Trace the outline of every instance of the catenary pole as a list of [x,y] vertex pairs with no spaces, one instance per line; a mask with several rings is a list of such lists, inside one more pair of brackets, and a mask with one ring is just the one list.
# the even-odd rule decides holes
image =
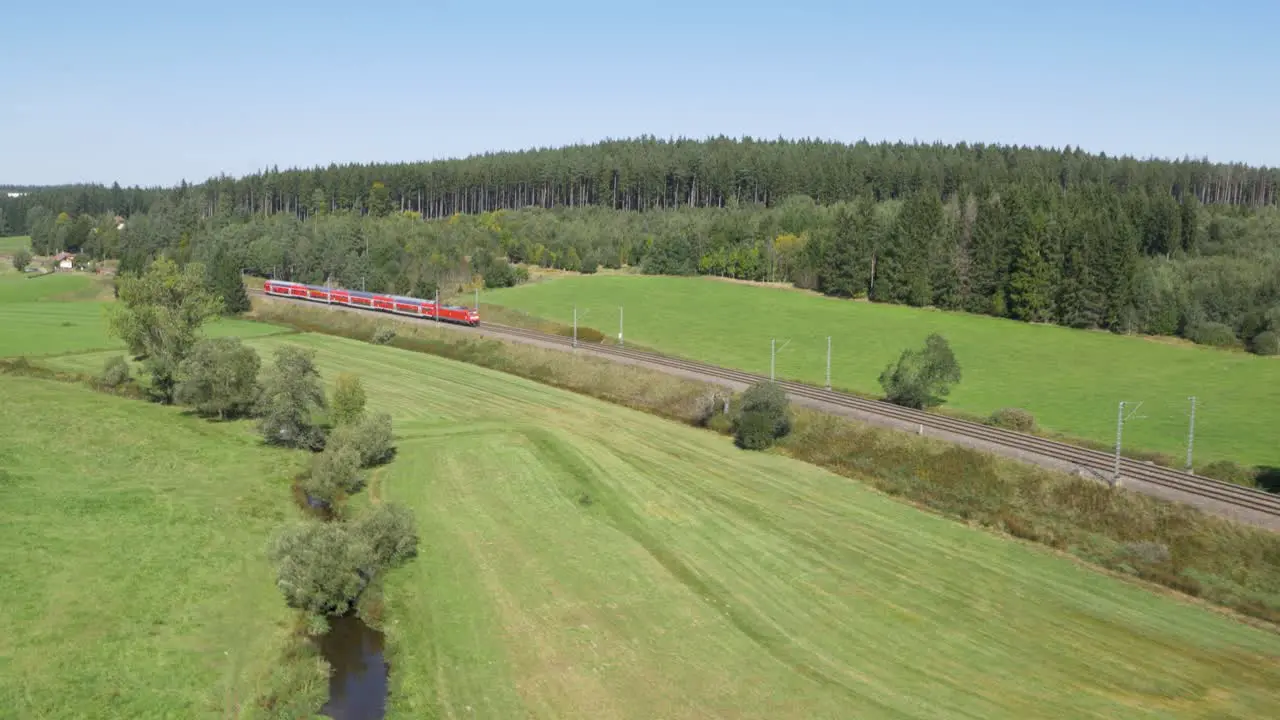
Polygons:
[[1194,395],[1189,398],[1190,404],[1190,417],[1186,464],[1186,469],[1189,473],[1193,472],[1193,448],[1195,432],[1195,421],[1196,403],[1197,399]]
[[1120,401],[1117,419],[1117,427],[1112,485],[1119,486],[1120,476],[1121,451],[1124,416],[1125,401]]
[[830,335],[827,339],[826,377],[826,389],[831,391],[831,352],[832,348]]

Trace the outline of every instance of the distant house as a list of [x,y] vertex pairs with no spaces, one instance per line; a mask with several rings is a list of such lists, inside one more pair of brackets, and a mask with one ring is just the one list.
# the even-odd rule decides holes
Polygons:
[[10,198],[16,198],[25,196],[28,193],[20,192],[15,192],[9,191],[6,195]]
[[75,255],[67,252],[59,252],[54,258],[54,259],[60,269],[71,269],[74,267]]

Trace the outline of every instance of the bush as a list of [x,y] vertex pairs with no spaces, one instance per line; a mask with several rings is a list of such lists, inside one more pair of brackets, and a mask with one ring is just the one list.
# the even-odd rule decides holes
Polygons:
[[1253,352],[1259,355],[1268,356],[1280,355],[1280,333],[1273,330],[1267,330],[1255,336],[1252,345]]
[[[576,332],[576,337],[579,342],[598,344],[603,343],[606,337],[601,331],[590,327],[578,326]],[[572,325],[557,328],[557,333],[567,337],[574,338],[574,329]]]
[[388,462],[394,457],[394,439],[391,416],[384,412],[365,417],[360,422],[343,426],[334,431],[329,441],[329,445],[350,447],[358,455],[360,467],[371,467]]
[[387,345],[396,337],[396,329],[390,324],[384,324],[377,327],[371,338],[371,342],[376,345]]
[[1257,487],[1257,472],[1252,469],[1231,461],[1219,460],[1208,464],[1201,468],[1198,474],[1207,477],[1247,487]]
[[1029,412],[1019,408],[1004,408],[993,413],[988,421],[990,425],[1020,432],[1029,433],[1034,432],[1036,428],[1035,417]]
[[1231,347],[1236,345],[1238,341],[1234,331],[1230,326],[1215,322],[1202,322],[1191,326],[1187,332],[1187,338],[1198,344],[1215,347]]
[[701,427],[709,427],[717,417],[721,417],[728,413],[730,398],[727,393],[716,390],[705,395],[698,400],[698,408],[694,424]]
[[735,443],[743,449],[761,450],[770,447],[778,439],[790,433],[791,421],[789,415],[789,402],[781,386],[771,381],[761,381],[751,386],[743,393],[741,405],[734,423]]
[[741,413],[735,426],[735,443],[739,448],[751,450],[763,450],[773,445],[775,439],[772,420],[768,415],[760,412],[750,411]]
[[404,562],[416,555],[419,541],[416,531],[414,516],[408,508],[395,503],[386,503],[377,506],[357,523],[355,531],[372,550],[373,556],[380,569],[391,568]]
[[343,615],[350,611],[377,568],[373,550],[361,533],[352,532],[344,523],[312,521],[286,528],[274,538],[268,552],[270,559],[277,564],[277,586],[284,595],[288,606],[321,615]]
[[517,284],[517,276],[515,268],[505,259],[495,257],[482,270],[482,276],[485,288],[496,288],[511,287]]
[[198,414],[204,417],[232,418],[249,414],[258,402],[259,387],[257,381],[260,364],[259,356],[253,348],[243,345],[238,337],[226,337],[203,340],[196,344],[189,356],[181,362],[176,375],[175,400],[182,404],[193,406]]
[[126,359],[122,356],[113,356],[106,361],[98,379],[101,385],[108,388],[117,388],[127,383],[131,380],[130,368]]
[[24,248],[21,248],[12,255],[11,260],[14,268],[22,273],[31,262],[32,256],[30,252]]
[[366,400],[366,394],[359,376],[349,373],[341,373],[337,378],[330,404],[330,416],[334,426],[342,426],[357,422],[363,417]]
[[337,445],[332,443],[321,453],[315,457],[310,474],[301,484],[309,496],[330,505],[343,493],[350,494],[357,492],[363,485],[363,479],[359,474],[361,458],[356,448],[349,445]]
[[904,350],[895,364],[887,366],[878,379],[885,391],[887,400],[895,404],[916,409],[924,409],[942,404],[952,385],[961,380],[961,369],[945,337],[931,333],[923,350]]

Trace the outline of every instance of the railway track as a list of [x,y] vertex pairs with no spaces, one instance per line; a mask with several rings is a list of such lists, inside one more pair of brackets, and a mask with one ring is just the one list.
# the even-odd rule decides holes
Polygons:
[[[1115,468],[1114,455],[1040,437],[912,409],[791,381],[778,381],[790,396],[815,406],[846,411],[919,433],[960,441],[1059,469],[1069,469],[1103,482],[1112,482]],[[1211,504],[1246,511],[1242,513],[1221,512],[1222,508],[1205,508],[1275,530],[1280,528],[1280,496],[1273,494],[1122,457],[1120,464],[1120,484],[1132,486],[1139,491],[1185,502],[1201,499]],[[485,333],[597,354],[738,385],[748,385],[768,378],[764,376],[650,352],[600,344],[575,343],[570,337],[510,326],[486,323],[479,327],[451,326],[461,331]],[[359,312],[377,312],[362,309],[341,307]],[[250,292],[261,297],[271,297],[262,292]]]

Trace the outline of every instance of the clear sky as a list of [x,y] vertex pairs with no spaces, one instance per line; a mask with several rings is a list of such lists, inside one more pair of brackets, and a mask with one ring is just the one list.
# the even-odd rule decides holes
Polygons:
[[12,0],[0,14],[0,183],[118,182],[149,185],[255,172],[263,167],[428,159],[632,136],[737,136],[1036,144],[1144,156],[1208,158],[1280,166],[1280,95],[1276,72],[1280,1],[1240,0],[1230,3],[1137,0],[881,2],[654,0],[611,2],[571,0],[385,0],[366,4],[325,0],[222,0],[208,3],[138,0]]

